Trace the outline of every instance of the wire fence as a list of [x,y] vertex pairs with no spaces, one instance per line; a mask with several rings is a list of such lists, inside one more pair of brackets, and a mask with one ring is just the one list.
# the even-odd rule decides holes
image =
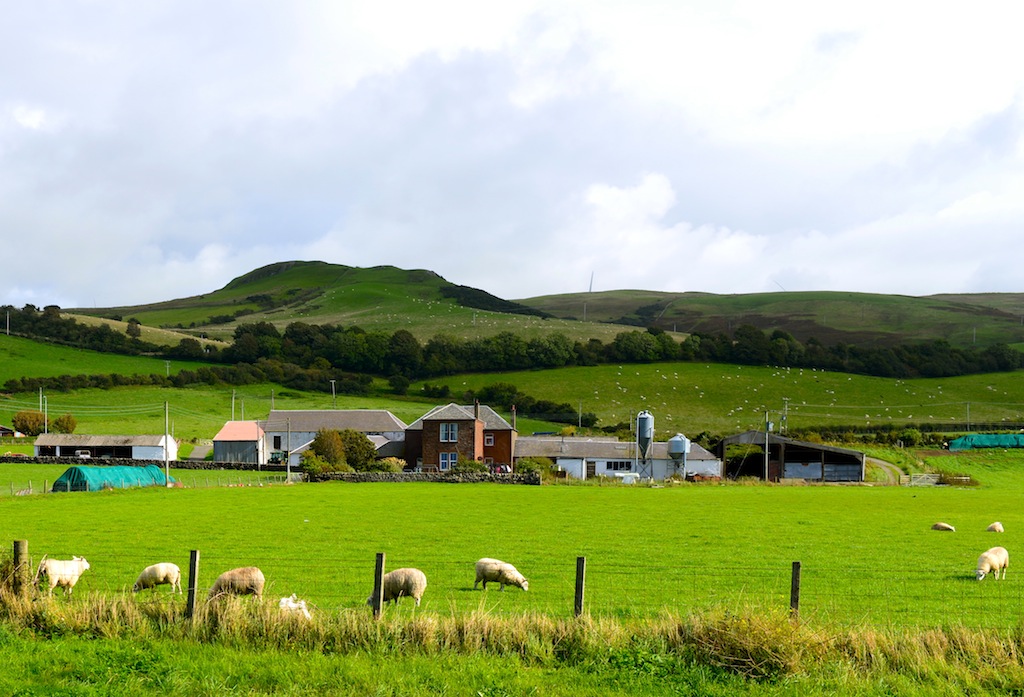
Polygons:
[[[1024,586],[1013,579],[977,581],[972,573],[946,569],[887,570],[849,567],[809,568],[803,566],[703,565],[636,565],[587,557],[583,576],[578,575],[577,558],[526,557],[515,564],[529,579],[528,591],[491,582],[485,590],[475,582],[475,560],[438,556],[386,557],[385,571],[403,567],[417,567],[425,572],[429,582],[420,607],[405,599],[388,612],[462,614],[481,611],[496,615],[537,613],[557,617],[571,616],[578,608],[594,617],[639,619],[717,611],[744,613],[789,613],[803,620],[841,626],[893,628],[955,626],[974,628],[1014,628],[1024,623]],[[320,612],[368,611],[366,605],[374,586],[375,556],[361,551],[341,551],[312,559],[302,552],[282,555],[280,545],[256,540],[245,550],[212,549],[199,554],[197,596],[203,600],[217,575],[231,568],[259,566],[268,581],[263,596],[271,602],[294,593]],[[161,545],[141,539],[130,550],[89,559],[90,565],[69,602],[81,602],[79,595],[129,593],[140,570],[153,563],[171,561],[181,566],[182,585],[187,591],[190,550],[169,556]],[[138,594],[140,602],[166,602],[167,586]],[[30,550],[29,561],[33,574],[45,550]]]

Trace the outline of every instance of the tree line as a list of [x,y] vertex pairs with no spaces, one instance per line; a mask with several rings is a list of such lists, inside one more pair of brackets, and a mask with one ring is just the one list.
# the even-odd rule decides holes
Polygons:
[[[89,326],[61,316],[57,306],[38,309],[29,304],[21,310],[8,307],[11,330],[19,335],[103,351],[215,363],[257,373],[274,373],[291,386],[303,389],[302,384],[317,384],[321,390],[324,378],[346,381],[346,389],[360,389],[372,375],[387,378],[399,394],[413,381],[469,372],[499,372],[619,363],[648,363],[662,361],[699,361],[798,368],[811,368],[891,378],[942,377],[1015,370],[1024,366],[1024,354],[1002,343],[982,348],[955,348],[943,339],[875,348],[841,343],[829,347],[812,338],[800,343],[784,330],[765,332],[751,325],[740,325],[731,335],[695,333],[680,341],[659,329],[621,331],[608,344],[598,339],[572,340],[560,333],[527,339],[508,331],[487,337],[463,338],[440,332],[423,343],[407,330],[365,331],[361,327],[293,322],[282,331],[268,321],[238,324],[231,345],[223,349],[203,345],[194,338],[184,338],[174,347],[160,347],[140,340],[137,321],[130,321],[128,333],[118,333],[107,325]],[[219,370],[213,370],[219,380],[245,379],[245,375],[230,376]],[[194,376],[201,381],[212,376]]]

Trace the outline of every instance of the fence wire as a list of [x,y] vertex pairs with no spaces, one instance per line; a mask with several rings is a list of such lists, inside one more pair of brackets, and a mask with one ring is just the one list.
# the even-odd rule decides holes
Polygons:
[[[956,626],[972,628],[1009,628],[1024,624],[1024,587],[1013,579],[977,581],[972,574],[936,569],[886,571],[854,567],[801,568],[798,603],[800,619],[844,626],[869,626],[890,628]],[[680,616],[712,610],[785,613],[791,611],[792,567],[671,565],[627,565],[590,557],[586,560],[584,611],[592,616],[642,619],[668,615]],[[481,611],[498,615],[537,613],[563,618],[573,614],[576,595],[576,559],[535,556],[517,560],[517,566],[529,580],[528,592],[509,585],[499,591],[497,583],[475,588],[475,560],[436,555],[411,557],[386,556],[386,571],[408,566],[424,570],[429,582],[420,607],[405,599],[389,612],[433,612],[458,615]],[[222,549],[200,550],[197,595],[202,599],[220,572],[243,566],[259,566],[267,579],[264,598],[270,601],[295,594],[323,612],[364,611],[373,587],[374,556],[344,549],[312,559],[302,554],[282,555],[280,545],[256,540],[243,551]],[[89,560],[91,569],[83,575],[69,603],[89,594],[129,594],[139,572],[149,564],[171,561],[181,568],[183,588],[187,593],[190,549],[170,556],[158,541],[141,541],[127,551]],[[140,602],[165,602],[170,588],[163,586],[137,594]],[[30,548],[30,562],[34,571],[45,551]],[[47,556],[61,559],[60,549]]]

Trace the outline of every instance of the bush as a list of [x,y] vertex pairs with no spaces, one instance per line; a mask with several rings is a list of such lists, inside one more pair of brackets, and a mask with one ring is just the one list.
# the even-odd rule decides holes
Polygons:
[[77,427],[77,420],[69,413],[62,415],[51,422],[50,425],[49,430],[56,433],[69,434],[73,433]]
[[481,461],[474,460],[460,456],[452,470],[453,473],[485,473],[489,471],[488,466]]
[[31,437],[37,436],[43,433],[46,429],[46,419],[42,412],[31,410],[27,410],[16,413],[12,418],[12,425],[15,430]]

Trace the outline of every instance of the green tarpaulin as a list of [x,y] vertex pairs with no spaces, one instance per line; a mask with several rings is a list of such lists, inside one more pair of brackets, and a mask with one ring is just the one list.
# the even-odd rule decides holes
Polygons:
[[985,448],[1024,448],[1024,434],[973,434],[953,439],[949,444],[949,451],[958,451]]
[[[165,486],[167,482],[163,470],[159,467],[153,464],[145,466],[72,466],[53,483],[52,492],[80,491],[96,491],[108,488],[124,488],[154,486]],[[170,483],[175,481],[171,476]]]

